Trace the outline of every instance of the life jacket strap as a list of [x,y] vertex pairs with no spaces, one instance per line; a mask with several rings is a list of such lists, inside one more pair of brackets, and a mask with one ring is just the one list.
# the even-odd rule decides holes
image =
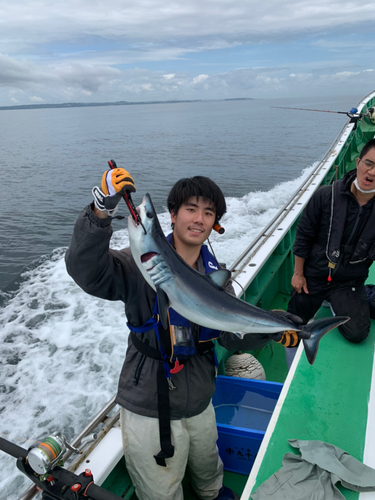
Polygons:
[[145,343],[140,340],[134,332],[135,331],[130,331],[130,338],[135,348],[144,355],[153,359],[157,360],[162,361],[162,357],[159,349],[154,348]]
[[153,317],[151,317],[148,321],[141,326],[140,327],[136,327],[127,322],[127,326],[131,332],[140,333],[144,333],[154,328],[154,324],[156,323],[156,319]]
[[158,409],[159,431],[161,450],[154,458],[159,466],[166,467],[165,459],[173,457],[174,453],[174,448],[171,442],[170,417],[169,385],[165,372],[165,363],[159,350],[149,346],[141,341],[133,331],[130,331],[130,338],[135,348],[142,354],[146,356],[159,361],[159,364],[157,372],[157,389]]
[[158,409],[159,432],[161,449],[159,453],[154,456],[156,462],[159,466],[166,467],[165,459],[170,458],[174,456],[174,447],[171,442],[170,412],[169,389],[168,383],[164,373],[163,365],[160,362],[157,373],[157,387]]

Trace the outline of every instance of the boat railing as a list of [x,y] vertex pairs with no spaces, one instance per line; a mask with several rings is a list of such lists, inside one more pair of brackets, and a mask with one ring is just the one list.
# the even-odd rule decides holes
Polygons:
[[[297,204],[302,196],[312,184],[324,164],[328,161],[338,142],[337,138],[322,159],[319,162],[307,179],[305,179],[295,192],[291,196],[289,200],[283,205],[274,217],[260,233],[256,236],[252,242],[230,267],[234,279],[237,276],[264,244],[272,235],[275,230]],[[346,123],[341,132],[342,133],[347,127],[349,123]]]

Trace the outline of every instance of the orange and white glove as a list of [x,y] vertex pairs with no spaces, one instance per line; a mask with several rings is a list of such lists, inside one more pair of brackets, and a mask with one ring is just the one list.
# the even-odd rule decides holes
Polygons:
[[281,332],[274,334],[272,338],[275,342],[280,343],[285,347],[295,347],[299,344],[300,338],[297,332],[292,330]]
[[109,216],[113,216],[117,210],[119,202],[125,193],[125,192],[132,193],[136,191],[133,179],[129,173],[124,168],[115,168],[106,171],[103,175],[100,188],[95,186],[92,191],[94,198],[94,203],[97,209],[101,211],[106,212]]
[[302,326],[303,322],[301,318],[288,312],[279,310],[270,310],[269,313],[278,318],[283,319],[291,323],[290,330],[283,331],[276,333],[271,336],[272,340],[277,343],[281,343],[285,347],[296,347],[301,339],[306,338],[306,333],[299,331],[298,332],[293,329],[293,326],[297,328]]

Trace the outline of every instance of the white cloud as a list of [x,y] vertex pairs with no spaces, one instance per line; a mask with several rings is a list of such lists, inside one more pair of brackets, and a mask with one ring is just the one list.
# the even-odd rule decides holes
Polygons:
[[223,73],[201,74],[195,75],[188,72],[176,72],[172,78],[165,79],[166,73],[138,68],[116,71],[116,78],[107,78],[106,75],[111,75],[112,68],[101,68],[100,75],[89,66],[80,66],[79,71],[74,72],[74,67],[56,70],[54,80],[49,81],[48,88],[40,86],[40,76],[48,73],[47,69],[41,73],[35,72],[35,81],[31,78],[33,71],[29,72],[30,86],[34,91],[29,91],[24,86],[24,81],[19,82],[23,87],[17,91],[0,94],[0,101],[13,105],[15,98],[21,105],[30,100],[34,102],[50,102],[93,101],[97,102],[126,100],[131,102],[147,100],[190,99],[218,99],[238,97],[253,97],[262,98],[293,95],[294,96],[329,94],[335,88],[346,94],[363,92],[364,94],[371,90],[373,85],[373,71],[337,71],[335,68],[295,73],[291,73],[289,67],[244,68]]
[[108,40],[122,38],[126,45],[129,41],[147,42],[173,38],[214,36],[218,38],[217,43],[221,45],[228,35],[232,39],[233,35],[262,34],[270,32],[287,32],[291,30],[303,31],[307,29],[332,27],[375,20],[375,10],[371,2],[364,0],[349,1],[319,0],[292,0],[287,3],[276,0],[270,0],[266,2],[234,0],[223,0],[214,3],[209,0],[175,0],[174,2],[161,0],[142,0],[135,2],[123,0],[66,0],[59,2],[48,0],[43,3],[43,9],[38,1],[6,0],[1,3],[0,29],[11,51],[11,44],[16,47],[25,46],[29,43],[49,43],[64,40],[68,43],[92,36],[104,37]]
[[208,79],[209,77],[209,76],[205,74],[201,74],[194,78],[193,79],[192,83],[195,84],[200,83]]
[[36,96],[31,96],[33,97],[29,97],[29,100],[33,103],[37,104],[44,103],[45,101],[44,99]]
[[118,69],[107,66],[95,65],[97,66],[78,64],[75,63],[56,67],[45,66],[27,61],[17,61],[5,55],[0,54],[0,87],[8,87],[13,93],[17,89],[28,89],[31,91],[40,90],[44,92],[46,88],[53,88],[57,90],[70,87],[78,89],[84,95],[89,96],[103,85],[107,85],[109,79],[121,76],[121,72]]
[[[375,19],[375,10],[369,0],[302,0],[291,0],[286,3],[276,0],[261,3],[254,0],[184,0],[140,0],[136,2],[128,0],[63,0],[59,2],[44,0],[42,9],[39,0],[2,0],[0,10],[0,104],[11,103],[15,91],[19,102],[24,103],[36,96],[48,102],[65,102],[71,100],[113,101],[117,100],[189,98],[221,98],[242,96],[261,97],[268,93],[273,95],[294,95],[300,89],[316,92],[320,84],[322,91],[327,92],[326,82],[345,81],[372,87],[368,62],[373,46],[372,26]],[[310,48],[325,54],[312,57],[309,53]],[[329,92],[336,92],[333,86]]]
[[350,77],[355,75],[359,75],[359,72],[342,71],[344,72],[335,73],[337,74],[333,75],[333,78],[345,78]]

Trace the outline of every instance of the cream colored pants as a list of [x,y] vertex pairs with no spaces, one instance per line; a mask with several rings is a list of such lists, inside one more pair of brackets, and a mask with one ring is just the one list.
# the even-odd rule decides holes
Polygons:
[[203,413],[194,417],[178,420],[171,420],[171,437],[174,448],[174,456],[166,461],[167,467],[158,466],[154,458],[160,450],[159,425],[158,419],[139,415],[122,408],[120,414],[124,454],[128,471],[135,487],[138,500],[183,500],[183,493],[181,482],[185,474],[186,467],[188,466],[193,488],[203,500],[212,500],[216,498],[223,482],[223,465],[218,453],[216,442],[218,438],[214,408],[211,403]]

